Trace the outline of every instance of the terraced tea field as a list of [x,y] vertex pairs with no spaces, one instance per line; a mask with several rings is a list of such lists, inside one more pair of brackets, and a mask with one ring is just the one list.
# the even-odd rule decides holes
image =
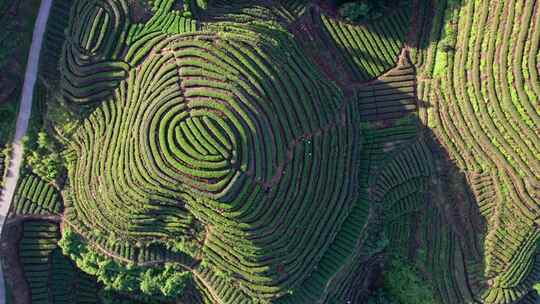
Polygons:
[[6,223],[1,246],[9,303],[271,303],[529,304],[540,303],[540,1],[526,0],[396,0],[374,1],[247,0],[139,0],[54,0],[44,38],[32,117],[25,145],[25,161]]

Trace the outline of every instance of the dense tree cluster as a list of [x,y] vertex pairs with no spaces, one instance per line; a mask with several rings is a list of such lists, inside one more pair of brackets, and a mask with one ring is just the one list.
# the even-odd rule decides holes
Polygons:
[[402,5],[407,1],[399,0],[384,0],[380,1],[370,0],[336,0],[335,3],[339,8],[339,12],[342,17],[350,21],[355,22],[367,21],[379,18],[383,16],[384,11],[397,6]]
[[177,265],[173,263],[166,263],[163,267],[145,268],[132,265],[123,265],[92,250],[85,244],[82,241],[78,235],[69,229],[65,229],[63,233],[62,238],[58,243],[62,250],[63,254],[71,257],[80,269],[89,274],[96,276],[97,280],[103,284],[105,288],[129,294],[140,294],[144,296],[150,296],[158,298],[175,298],[181,295],[187,283],[191,276],[190,272],[184,271]]

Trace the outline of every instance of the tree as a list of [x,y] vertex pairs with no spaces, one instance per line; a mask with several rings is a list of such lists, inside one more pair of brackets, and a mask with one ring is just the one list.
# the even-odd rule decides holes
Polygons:
[[384,289],[389,295],[396,299],[398,303],[407,304],[431,304],[438,303],[434,295],[432,287],[425,281],[421,278],[414,267],[408,263],[402,260],[399,257],[395,256],[390,259],[384,273]]
[[369,16],[372,10],[372,5],[368,2],[351,2],[343,4],[339,9],[339,12],[341,16],[350,21],[360,21],[368,19]]
[[175,272],[166,279],[164,286],[162,286],[161,290],[164,296],[168,297],[172,297],[174,298],[180,296],[183,292],[187,284],[187,282],[190,278],[191,274],[190,272]]
[[407,1],[401,0],[356,0],[354,1],[350,0],[346,1],[338,0],[333,2],[339,7],[339,12],[342,17],[347,20],[353,22],[358,22],[371,20],[376,19],[382,16],[384,11],[390,8],[406,4]]
[[140,290],[145,294],[151,296],[163,296],[171,298],[176,298],[182,294],[187,283],[190,278],[191,274],[190,272],[183,271],[173,264],[171,263],[167,263],[164,268],[160,271],[156,269],[147,269],[140,277]]
[[160,293],[160,284],[163,282],[159,282],[156,277],[156,270],[151,268],[152,269],[147,269],[142,275],[141,277],[140,288],[142,292],[148,295],[159,295]]

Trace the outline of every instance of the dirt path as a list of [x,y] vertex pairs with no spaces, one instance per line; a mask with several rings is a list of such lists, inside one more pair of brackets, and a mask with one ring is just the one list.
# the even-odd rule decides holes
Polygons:
[[217,304],[223,304],[221,298],[208,281],[206,281],[206,279],[202,277],[200,273],[199,273],[195,270],[193,270],[191,271],[195,278],[200,281],[201,284],[204,285],[204,286],[211,296],[215,302]]
[[[33,92],[37,76],[39,57],[47,21],[52,3],[52,0],[42,0],[36,20],[33,33],[32,41],[27,63],[18,117],[17,117],[15,134],[12,145],[13,149],[9,164],[7,177],[5,179],[4,189],[0,195],[0,235],[7,216],[18,179],[23,153],[21,144],[21,140],[26,133],[31,112]],[[0,266],[0,303],[5,303],[6,296],[5,289],[5,284],[2,271]]]

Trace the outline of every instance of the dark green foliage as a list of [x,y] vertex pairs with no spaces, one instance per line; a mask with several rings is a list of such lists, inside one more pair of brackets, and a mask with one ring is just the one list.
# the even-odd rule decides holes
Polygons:
[[[540,297],[540,280],[538,280],[534,283],[533,284],[533,288],[538,294]],[[537,251],[538,252],[540,253],[540,240],[538,240],[536,245]]]
[[[20,0],[2,0],[0,3],[0,25],[3,29],[0,32],[0,71],[15,60],[22,64],[26,57],[31,41],[33,27],[35,14],[40,3],[36,1],[37,7],[34,3],[30,4]],[[32,15],[27,15],[31,12]]]
[[54,304],[68,304],[79,303],[83,304],[98,303],[98,290],[99,286],[94,278],[83,273],[77,270],[69,259],[60,252],[59,248],[53,251],[51,258],[51,273],[49,283],[53,301]]
[[121,297],[117,294],[110,290],[101,290],[99,296],[102,304],[158,304],[163,302],[161,302],[152,300],[138,301],[124,297]]
[[[13,304],[14,302],[14,295],[12,290],[11,289],[10,284],[5,284],[5,304]],[[6,279],[5,277],[4,280]]]
[[27,56],[31,42],[35,17],[39,6],[39,1],[3,0],[0,3],[0,109],[0,145],[6,144],[12,134],[15,122],[18,106],[17,100],[21,90]]
[[40,56],[41,56],[39,72],[40,76],[44,77],[50,84],[57,84],[60,76],[59,73],[59,62],[62,51],[62,47],[65,41],[65,30],[68,26],[70,9],[74,1],[68,0],[54,0],[51,9],[44,38]]
[[32,303],[77,304],[90,304],[99,303],[97,298],[98,290],[98,286],[95,279],[77,270],[68,258],[62,255],[57,245],[58,235],[58,228],[57,224],[43,221],[28,221],[23,224],[23,236],[19,245],[19,255],[25,278],[30,287]]
[[[7,165],[7,158],[4,152],[2,151],[0,151],[0,186],[2,185],[3,181],[4,174],[6,170]],[[1,148],[2,148],[1,144],[0,147]]]
[[400,304],[400,302],[396,300],[396,298],[388,294],[384,289],[380,288],[380,289],[376,290],[376,292],[367,299],[367,304]]
[[[387,265],[383,274],[384,282],[384,288],[383,288],[390,298],[396,298],[396,303],[405,304],[434,304],[438,302],[434,296],[433,288],[424,280],[420,277],[418,271],[412,266],[398,257],[392,257]],[[373,302],[376,303],[395,303],[393,302]]]
[[374,13],[372,5],[368,1],[364,2],[352,2],[346,3],[341,6],[339,10],[341,16],[350,21],[360,21],[372,18],[380,17],[381,13],[379,12]]
[[32,303],[39,303],[48,297],[49,292],[48,288],[49,266],[50,253],[56,248],[56,240],[58,232],[58,227],[54,224],[46,222],[26,222],[24,225],[23,237],[19,244],[19,255],[24,274],[30,288]]
[[32,174],[27,174],[22,177],[16,190],[11,210],[14,214],[60,214],[63,209],[63,204],[58,190],[37,176]]
[[[224,303],[241,303],[229,282],[240,281],[239,293],[246,291],[251,298],[262,297],[273,299],[288,293],[295,304],[298,295],[316,302],[332,278],[352,256],[354,249],[367,215],[375,214],[371,208],[373,195],[387,195],[378,199],[384,209],[384,226],[391,241],[380,240],[363,244],[367,256],[377,255],[389,244],[394,251],[408,252],[411,236],[424,237],[408,227],[426,229],[425,238],[437,244],[418,254],[437,261],[444,268],[421,268],[443,281],[432,284],[458,287],[448,269],[453,267],[448,258],[454,256],[457,240],[429,228],[451,226],[434,222],[439,218],[436,207],[425,205],[426,184],[432,173],[417,168],[428,164],[426,155],[409,149],[380,176],[389,178],[380,184],[393,186],[385,188],[368,186],[365,180],[351,184],[362,184],[362,202],[356,205],[368,206],[366,210],[337,199],[331,190],[355,173],[340,174],[357,165],[356,159],[340,163],[327,161],[325,147],[333,158],[348,152],[339,149],[353,143],[329,126],[339,123],[330,109],[315,122],[312,110],[343,104],[341,92],[335,93],[316,82],[322,76],[308,67],[317,65],[303,58],[304,50],[288,50],[285,45],[295,45],[293,40],[280,44],[277,37],[271,46],[245,28],[236,33],[228,23],[215,38],[212,29],[201,23],[204,34],[184,35],[169,41],[165,35],[202,29],[190,18],[186,1],[163,0],[152,3],[156,13],[150,22],[129,29],[126,50],[103,54],[114,62],[109,67],[126,68],[126,75],[106,71],[91,78],[86,66],[67,61],[66,65],[76,71],[66,70],[65,93],[76,95],[80,102],[104,101],[81,126],[73,141],[73,158],[79,158],[70,171],[70,189],[65,192],[73,197],[66,220],[79,228],[87,243],[99,243],[87,236],[97,231],[124,250],[124,244],[116,244],[117,239],[142,240],[162,238],[190,233],[191,213],[213,229],[204,239],[202,253],[181,246],[177,248],[212,264],[212,269],[203,274],[213,279],[210,284]],[[338,46],[338,55],[359,80],[379,78],[408,54],[401,53],[410,22],[409,10],[398,10],[395,1],[347,1],[341,5],[341,15],[350,21],[370,21],[389,13],[389,17],[365,24],[353,24],[329,14],[322,19],[330,47]],[[183,290],[190,273],[169,270],[145,269],[121,265],[75,245],[75,259],[82,268],[98,276],[107,287],[129,293],[174,297]],[[400,64],[395,80],[357,90],[361,117],[355,117],[355,123],[368,116],[380,128],[382,115],[402,117],[404,111],[417,112],[415,67]],[[404,303],[434,303],[434,298],[413,267],[398,259],[390,262],[385,274],[386,287],[372,298],[375,303],[395,302],[388,294]],[[364,172],[384,167],[365,163],[387,154],[397,142],[389,142],[359,160]],[[443,57],[451,66],[456,34],[447,36],[451,38],[437,46],[447,57],[436,56],[442,77],[446,72]],[[86,31],[89,22],[81,23],[79,35],[72,35],[72,44],[102,31]],[[130,261],[153,256],[155,252],[126,249]],[[245,188],[230,172],[246,172],[247,179],[258,183]],[[441,81],[443,95],[436,100],[443,110],[452,87]],[[371,138],[365,132],[363,150],[384,138],[384,133]],[[328,184],[324,166],[337,170]],[[262,11],[249,10],[254,14],[245,20],[261,20]],[[311,105],[316,94],[323,97],[323,107]],[[94,71],[102,70],[101,60],[90,61]],[[418,130],[412,125],[413,131],[399,132],[399,137],[407,137]],[[250,109],[251,99],[268,101]],[[184,201],[188,209],[175,208],[174,202]],[[109,76],[122,83],[110,88]],[[283,163],[283,172],[269,171]],[[460,75],[449,74],[448,81],[455,81]],[[323,188],[328,200],[316,193]],[[75,47],[70,54],[83,57]],[[279,130],[275,135],[258,130]],[[432,85],[423,78],[419,85]],[[275,37],[267,31],[256,34]],[[283,53],[270,52],[280,46]],[[312,170],[319,179],[310,180]],[[352,217],[357,225],[346,225]],[[176,195],[182,191],[188,192],[183,198]],[[426,97],[438,97],[438,90]],[[328,229],[329,225],[337,223],[339,227]],[[318,164],[311,169],[303,164]],[[292,142],[295,146],[280,150]],[[458,96],[472,94],[472,89]],[[296,288],[301,281],[306,287]],[[367,174],[366,180],[377,174]],[[197,0],[200,7],[207,4]],[[311,136],[316,131],[324,134]],[[348,228],[351,234],[342,234]]]
[[336,1],[339,7],[339,12],[342,17],[352,22],[368,21],[379,18],[383,16],[384,12],[399,5],[403,6],[406,1],[400,0],[385,0],[381,1],[369,0],[357,0],[355,1]]
[[11,102],[0,104],[0,145],[7,143],[8,140],[12,133],[16,117],[17,111],[17,103],[9,101]]
[[5,24],[5,26],[0,33],[0,67],[5,66],[10,58],[14,55],[17,50],[17,46],[22,42],[22,37],[17,31],[17,27],[14,22],[9,22]]

